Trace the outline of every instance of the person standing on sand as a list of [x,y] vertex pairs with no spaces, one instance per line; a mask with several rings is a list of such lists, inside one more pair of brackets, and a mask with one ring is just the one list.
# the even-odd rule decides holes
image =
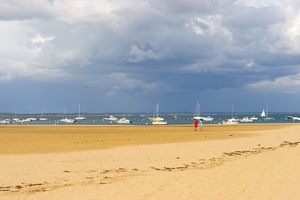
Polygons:
[[197,131],[198,124],[198,120],[196,119],[194,119],[194,131]]
[[200,119],[200,131],[203,126],[202,120],[203,121],[204,120]]

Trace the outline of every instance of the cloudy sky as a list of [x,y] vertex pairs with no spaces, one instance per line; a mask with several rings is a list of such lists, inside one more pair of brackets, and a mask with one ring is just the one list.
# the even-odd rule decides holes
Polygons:
[[39,113],[44,109],[44,113],[59,112],[76,112],[80,103],[82,112],[100,113],[111,112],[153,112],[158,102],[161,112],[173,112],[194,111],[197,100],[201,105],[201,112],[231,111],[232,105],[237,112],[249,111],[260,112],[268,105],[269,111],[293,111],[300,112],[300,0],[295,0],[80,0],[0,0],[0,112]]

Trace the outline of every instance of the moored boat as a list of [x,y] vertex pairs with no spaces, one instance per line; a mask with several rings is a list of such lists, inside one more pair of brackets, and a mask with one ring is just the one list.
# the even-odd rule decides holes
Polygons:
[[222,124],[237,124],[240,122],[233,119],[235,118],[232,118],[227,120],[222,121]]
[[0,120],[0,124],[10,124],[11,123],[10,119],[3,119],[5,120]]
[[64,118],[63,118],[58,121],[65,123],[73,123],[77,121],[75,119],[71,119],[66,117],[66,107],[64,113]]
[[157,103],[155,111],[153,118],[150,118],[151,121],[153,125],[165,125],[169,124],[165,121],[164,122],[164,118],[159,117],[159,113],[158,115],[159,109],[159,104]]
[[268,103],[267,106],[266,112],[265,114],[264,109],[261,115],[263,118],[264,116],[263,120],[265,121],[276,120],[274,118],[270,117],[268,117]]
[[119,124],[130,124],[131,122],[132,121],[124,117],[117,120],[118,125]]
[[78,116],[74,118],[76,119],[74,120],[84,120],[87,118],[85,117],[80,115],[80,105],[79,103],[78,110]]
[[42,108],[42,112],[39,119],[41,121],[45,121],[49,119],[44,117],[43,118],[44,112]]
[[253,122],[253,120],[248,117],[244,117],[239,121],[242,122]]
[[119,119],[117,118],[112,115],[111,115],[107,118],[103,118],[102,120],[115,121],[117,121]]
[[75,119],[63,118],[65,119],[61,119],[60,122],[69,123],[73,123],[77,121]]
[[258,120],[258,118],[254,116],[250,117],[250,119],[254,121],[254,120]]

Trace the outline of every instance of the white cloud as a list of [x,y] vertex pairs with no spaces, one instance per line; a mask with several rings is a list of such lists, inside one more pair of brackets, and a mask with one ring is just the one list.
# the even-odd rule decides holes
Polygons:
[[30,39],[30,40],[33,44],[38,43],[44,44],[45,42],[50,41],[54,39],[54,37],[43,37],[39,35],[34,36],[36,37]]
[[251,68],[255,62],[254,59],[250,59],[252,60],[249,60],[245,66],[247,68]]
[[136,46],[136,45],[132,45],[129,54],[129,58],[127,60],[130,62],[139,62],[147,60],[159,60],[163,59],[163,55],[160,53],[156,54],[158,53],[153,52],[153,50],[149,49],[143,50]]
[[[22,77],[33,78],[31,79],[42,81],[51,81],[55,76],[57,79],[61,79],[63,77],[68,77],[68,74],[62,70],[58,68],[54,68],[40,67],[39,65],[35,66],[34,67],[34,62],[33,65],[29,65],[25,62],[20,61],[8,60],[0,60],[0,68],[1,70],[0,81],[12,81],[17,78]],[[6,68],[4,66],[10,66]]]
[[232,39],[232,35],[228,29],[223,27],[222,26],[221,24],[222,16],[218,15],[208,15],[210,16],[196,17],[193,21],[192,19],[191,23],[195,32],[196,33],[201,35],[205,34],[214,35],[219,32],[220,32],[225,35],[227,35],[230,39],[230,40]]
[[54,37],[43,37],[39,35],[37,35],[29,40],[32,42],[32,46],[33,48],[29,50],[32,54],[33,55],[37,56],[42,50],[44,43],[49,42],[52,40],[54,40]]
[[264,80],[254,83],[248,84],[246,87],[247,89],[264,91],[266,92],[270,92],[289,93],[299,93],[300,91],[300,73],[298,74],[292,75],[279,77],[273,80]]
[[114,16],[112,12],[127,3],[130,3],[130,1],[124,1],[120,2],[119,0],[109,1],[111,0],[91,0],[87,1],[77,0],[67,0],[63,1],[53,1],[53,9],[55,13],[57,20],[65,23],[72,24],[92,23],[96,23],[106,19],[112,19]]
[[245,4],[243,5],[255,7],[257,8],[262,7],[273,6],[271,5],[276,6],[281,6],[283,4],[282,1],[283,0],[237,0],[236,3]]
[[266,37],[264,41],[269,51],[273,53],[296,54],[300,54],[300,22],[299,24],[300,18],[300,2],[296,0],[292,0],[288,1],[284,1],[284,6],[281,7],[280,12],[284,17],[284,21],[280,21],[277,23],[268,26],[267,33]]

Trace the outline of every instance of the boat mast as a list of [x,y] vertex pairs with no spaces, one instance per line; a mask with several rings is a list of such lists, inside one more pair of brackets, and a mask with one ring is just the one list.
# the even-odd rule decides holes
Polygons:
[[158,104],[157,102],[156,111],[156,117],[158,117],[158,116],[159,102]]
[[80,105],[79,103],[78,112],[78,117],[80,117]]

